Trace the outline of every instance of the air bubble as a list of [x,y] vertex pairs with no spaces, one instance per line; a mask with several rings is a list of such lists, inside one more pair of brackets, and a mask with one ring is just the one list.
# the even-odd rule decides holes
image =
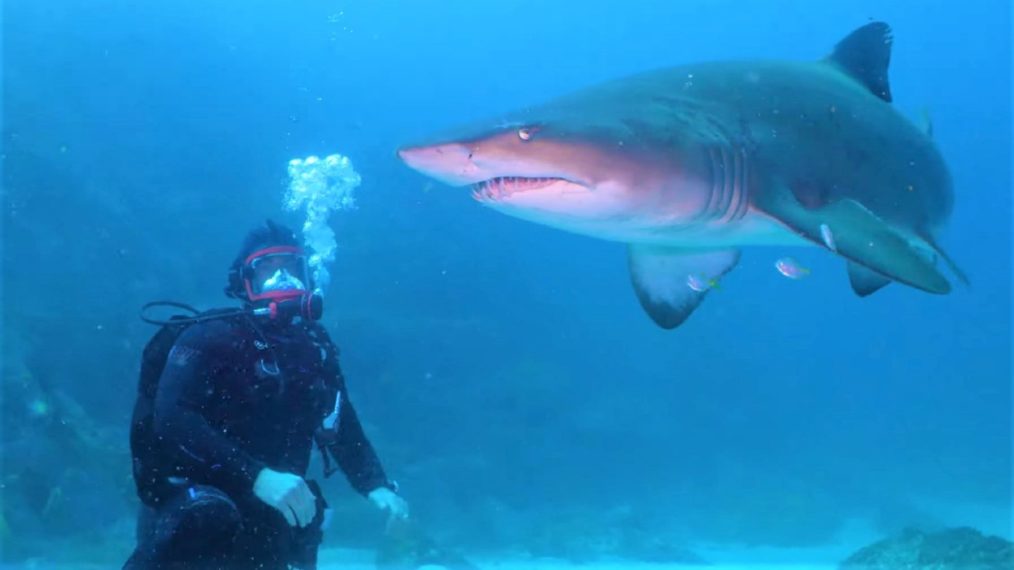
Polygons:
[[305,206],[306,217],[302,228],[304,243],[312,252],[308,262],[314,273],[315,286],[324,290],[329,283],[330,276],[326,266],[333,262],[337,245],[336,235],[327,222],[331,211],[356,209],[355,190],[361,183],[361,178],[347,157],[333,153],[322,160],[316,156],[310,156],[304,159],[295,158],[288,162],[288,172],[290,180],[284,202],[284,208],[291,211]]

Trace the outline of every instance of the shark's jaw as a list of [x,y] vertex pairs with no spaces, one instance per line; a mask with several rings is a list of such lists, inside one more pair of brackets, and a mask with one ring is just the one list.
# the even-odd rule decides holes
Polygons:
[[584,186],[566,179],[557,177],[533,177],[499,176],[471,184],[472,196],[476,201],[489,204],[509,200],[519,193],[540,191],[553,192],[559,192],[571,189],[578,191],[587,190]]
[[471,185],[473,199],[485,206],[516,218],[564,230],[600,237],[623,231],[631,216],[619,214],[624,211],[632,212],[633,205],[626,200],[629,190],[606,182],[600,185],[593,185],[559,177],[537,177],[497,176]]

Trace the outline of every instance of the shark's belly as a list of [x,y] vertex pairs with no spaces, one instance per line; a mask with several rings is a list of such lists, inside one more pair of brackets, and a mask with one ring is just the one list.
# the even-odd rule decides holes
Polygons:
[[815,245],[789,229],[779,222],[764,214],[751,209],[747,214],[737,221],[724,223],[716,221],[684,224],[672,224],[654,223],[642,220],[607,223],[600,221],[593,223],[573,221],[569,223],[557,221],[537,220],[556,229],[600,239],[624,243],[693,249],[731,248],[758,245],[810,246]]
[[815,245],[766,215],[751,210],[748,214],[739,220],[730,223],[714,222],[705,222],[697,224],[636,228],[616,232],[607,239],[632,243],[685,248],[728,248],[761,245],[809,246]]

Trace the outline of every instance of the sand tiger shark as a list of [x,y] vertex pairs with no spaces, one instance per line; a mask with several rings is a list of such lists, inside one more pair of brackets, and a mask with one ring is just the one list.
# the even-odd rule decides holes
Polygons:
[[952,284],[937,268],[941,259],[961,282],[968,279],[936,242],[935,234],[951,213],[953,196],[949,172],[929,133],[908,120],[892,106],[888,75],[892,37],[889,25],[873,21],[839,41],[829,55],[814,61],[727,61],[703,63],[645,72],[593,86],[490,122],[399,149],[398,155],[409,167],[452,186],[471,186],[476,201],[506,214],[559,229],[628,244],[630,274],[639,303],[659,326],[670,329],[682,324],[708,294],[710,287],[737,265],[742,247],[754,245],[815,245],[845,259],[854,293],[867,297],[893,280],[930,293],[947,294]]

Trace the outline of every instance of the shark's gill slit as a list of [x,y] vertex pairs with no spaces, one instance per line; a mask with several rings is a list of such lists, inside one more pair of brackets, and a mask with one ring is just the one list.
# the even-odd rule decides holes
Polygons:
[[719,219],[724,223],[735,221],[743,218],[747,213],[749,205],[746,184],[746,166],[747,158],[738,148],[721,145],[709,149],[710,167],[712,178],[710,186],[711,192],[706,210],[706,219]]
[[707,206],[704,210],[704,217],[708,219],[721,215],[718,208],[721,201],[725,183],[725,174],[719,158],[717,149],[711,146],[708,150],[708,154],[711,177],[710,192]]
[[733,162],[729,155],[728,149],[724,146],[717,147],[717,168],[721,173],[721,179],[716,181],[715,186],[718,193],[718,198],[714,204],[714,208],[711,215],[715,218],[722,218],[727,214],[733,197],[734,177],[735,175]]
[[730,187],[730,201],[724,213],[723,222],[729,223],[742,217],[745,213],[745,208],[747,204],[745,197],[745,191],[743,174],[745,166],[745,158],[738,149],[734,149],[727,154],[732,154],[732,172],[728,179]]
[[736,212],[732,219],[737,220],[744,218],[748,212],[750,196],[749,177],[748,178],[749,157],[743,149],[737,148],[736,153],[738,159],[739,169],[736,181],[739,189],[739,201],[737,205]]

